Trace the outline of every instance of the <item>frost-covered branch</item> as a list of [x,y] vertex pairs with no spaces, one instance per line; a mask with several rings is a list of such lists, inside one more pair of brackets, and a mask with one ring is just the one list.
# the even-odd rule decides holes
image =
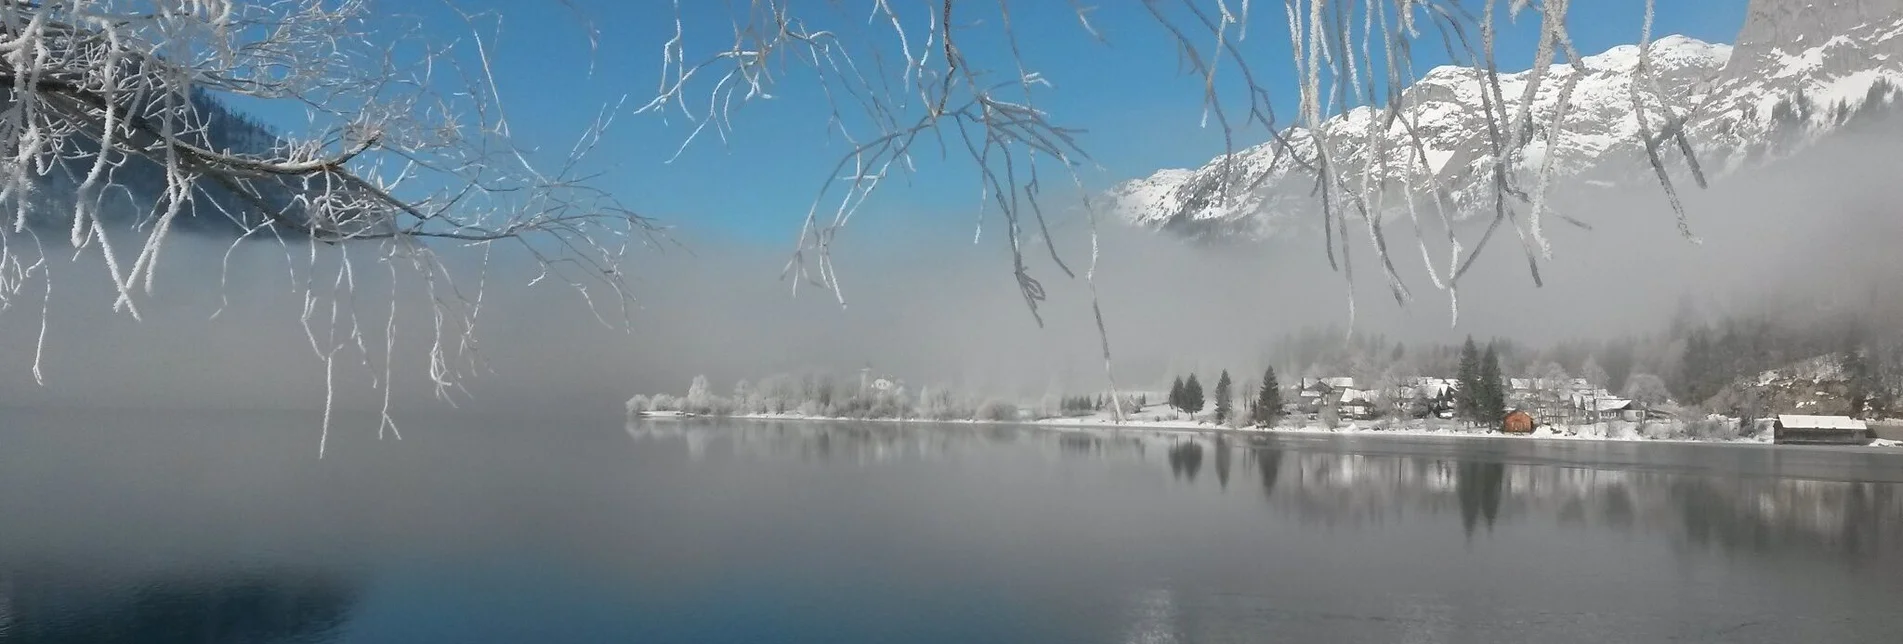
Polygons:
[[[96,246],[118,295],[113,308],[139,316],[139,300],[152,292],[168,240],[183,220],[226,219],[241,243],[277,241],[294,265],[302,262],[303,324],[332,384],[337,377],[335,361],[346,348],[362,355],[373,385],[389,391],[397,302],[392,303],[382,355],[374,354],[357,319],[353,290],[361,261],[384,264],[395,282],[399,268],[422,277],[436,329],[429,373],[443,395],[476,366],[473,331],[483,286],[467,292],[428,244],[475,245],[512,244],[539,262],[543,275],[572,283],[583,295],[604,288],[625,302],[618,262],[655,230],[651,222],[592,185],[581,164],[612,119],[593,123],[566,157],[549,160],[515,143],[492,76],[485,15],[462,15],[470,31],[459,44],[438,44],[417,20],[356,0],[165,0],[0,0],[0,214],[0,304],[9,304],[35,283],[51,291],[43,232],[55,221],[68,228],[67,243],[82,251]],[[306,124],[296,131],[276,131],[232,113],[229,101],[274,104],[302,113]],[[332,246],[337,262],[330,280],[316,277],[321,248]]]
[[[1201,87],[1205,124],[1221,128],[1226,147],[1217,179],[1180,188],[1177,216],[1232,202],[1284,166],[1314,174],[1327,259],[1354,286],[1350,220],[1360,227],[1389,291],[1403,304],[1413,296],[1399,274],[1382,224],[1390,196],[1404,198],[1431,281],[1452,296],[1461,278],[1501,228],[1511,228],[1522,243],[1530,275],[1540,283],[1540,262],[1553,254],[1544,222],[1551,213],[1552,153],[1527,176],[1514,170],[1537,135],[1552,149],[1561,145],[1576,73],[1565,78],[1551,118],[1536,118],[1532,106],[1554,62],[1580,63],[1568,28],[1570,0],[1283,0],[1280,12],[1244,0],[1144,0],[1142,6]],[[829,126],[852,146],[823,182],[790,266],[845,300],[828,254],[838,231],[875,189],[899,173],[916,171],[914,144],[922,138],[977,168],[982,205],[1002,217],[1021,288],[1034,314],[1043,289],[1027,272],[1023,248],[1049,232],[1037,189],[1041,162],[1069,172],[1088,160],[1080,132],[1033,101],[1050,81],[1020,49],[1013,9],[1026,3],[871,0],[816,9],[788,0],[750,0],[736,14],[732,40],[693,58],[681,17],[663,51],[665,79],[645,111],[678,113],[695,123],[684,145],[711,130],[724,140],[734,132],[733,113],[745,104],[774,96],[786,80],[817,84],[834,107]],[[1451,62],[1470,68],[1481,90],[1488,140],[1474,168],[1490,176],[1482,209],[1491,221],[1475,242],[1464,245],[1452,227],[1454,204],[1425,150],[1404,89],[1415,81],[1415,50],[1421,46],[1441,48]],[[1398,164],[1382,150],[1348,162],[1342,138],[1328,132],[1329,117],[1364,108],[1384,127],[1369,128],[1367,145],[1383,146],[1381,132],[1403,130],[1410,141]],[[1254,69],[1243,45],[1253,28],[1285,31],[1298,83],[1293,87],[1272,87]],[[1515,25],[1537,31],[1538,45],[1519,96],[1509,97],[1501,89],[1497,32]],[[1681,210],[1659,144],[1677,142],[1697,179],[1701,176],[1682,135],[1683,116],[1668,114],[1664,128],[1640,128],[1673,208]],[[1270,168],[1239,168],[1243,129],[1272,141]],[[1633,100],[1662,103],[1642,45]],[[1116,41],[1092,22],[1092,8],[1072,1],[1077,26],[1094,41]],[[1443,229],[1437,232],[1418,217],[1417,195],[1426,195]],[[1291,121],[1279,121],[1274,106],[1284,96],[1297,108]],[[1445,263],[1431,248],[1444,231]]]

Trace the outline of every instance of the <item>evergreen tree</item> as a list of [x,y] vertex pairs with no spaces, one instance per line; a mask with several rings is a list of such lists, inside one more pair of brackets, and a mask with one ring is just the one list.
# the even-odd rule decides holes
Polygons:
[[1481,415],[1479,402],[1483,394],[1480,376],[1480,355],[1472,337],[1468,336],[1461,350],[1457,376],[1459,388],[1455,395],[1457,410],[1460,417],[1472,421],[1479,421]]
[[1185,407],[1184,399],[1185,386],[1182,378],[1179,376],[1174,380],[1166,402],[1171,407],[1181,410]]
[[1198,413],[1203,409],[1205,402],[1203,389],[1196,376],[1193,372],[1184,383],[1183,400],[1185,411],[1192,414]]
[[1214,391],[1215,401],[1215,419],[1218,424],[1226,423],[1231,417],[1231,399],[1230,395],[1232,384],[1231,378],[1227,371],[1223,370],[1220,375]]
[[1861,326],[1852,326],[1843,339],[1841,366],[1844,379],[1848,389],[1847,396],[1850,407],[1849,414],[1853,417],[1862,417],[1866,412],[1874,385],[1874,374],[1864,353]]
[[1254,418],[1258,426],[1273,426],[1282,417],[1282,404],[1278,382],[1273,367],[1268,367],[1265,372],[1262,384],[1257,394],[1255,405]]
[[1483,415],[1483,422],[1496,423],[1501,420],[1506,412],[1506,400],[1505,391],[1498,353],[1494,345],[1490,343],[1480,362],[1479,377],[1480,390],[1484,396],[1479,399],[1481,403],[1480,411]]

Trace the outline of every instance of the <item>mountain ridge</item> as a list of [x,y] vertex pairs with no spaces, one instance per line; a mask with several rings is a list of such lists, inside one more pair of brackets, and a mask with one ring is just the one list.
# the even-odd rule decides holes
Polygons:
[[[1650,43],[1649,82],[1683,91],[1639,93],[1646,118],[1655,134],[1676,115],[1685,118],[1685,135],[1704,173],[1714,177],[1789,156],[1866,115],[1887,111],[1903,94],[1903,0],[1753,1],[1736,47],[1673,34]],[[1427,71],[1401,93],[1398,116],[1384,132],[1375,121],[1387,113],[1364,106],[1328,118],[1320,129],[1330,164],[1343,170],[1334,197],[1360,201],[1383,219],[1445,217],[1452,223],[1492,214],[1494,159],[1481,97],[1482,75],[1471,67],[1443,66]],[[1115,211],[1135,225],[1208,241],[1305,234],[1324,222],[1315,172],[1290,158],[1315,159],[1316,134],[1293,126],[1275,140],[1214,158],[1200,168],[1164,170],[1114,186],[1108,194]],[[1555,192],[1566,194],[1657,179],[1647,157],[1631,95],[1640,48],[1622,44],[1574,63],[1556,63],[1547,69],[1531,105],[1533,129],[1521,144],[1506,149],[1508,170],[1522,190],[1530,188],[1551,156]],[[1497,75],[1509,116],[1517,119],[1530,70]],[[1570,77],[1578,80],[1557,138],[1547,131],[1563,85]],[[1689,180],[1689,167],[1668,143],[1670,173]]]

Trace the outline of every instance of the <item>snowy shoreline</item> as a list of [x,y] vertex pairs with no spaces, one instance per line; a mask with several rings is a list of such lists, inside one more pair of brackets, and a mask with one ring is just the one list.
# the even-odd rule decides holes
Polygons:
[[[936,420],[921,418],[862,418],[813,416],[789,413],[785,414],[745,414],[710,417],[757,421],[846,422],[868,422],[875,423],[1027,426],[1053,430],[1098,431],[1134,430],[1205,435],[1221,432],[1233,435],[1288,435],[1311,436],[1473,438],[1508,440],[1540,440],[1721,445],[1775,445],[1768,434],[1745,437],[1718,439],[1647,437],[1634,430],[1637,423],[1607,423],[1557,432],[1549,426],[1540,427],[1530,434],[1516,435],[1492,431],[1443,427],[1395,427],[1363,426],[1352,422],[1333,429],[1313,425],[1297,426],[1228,428],[1190,420],[1133,420],[1118,424],[1107,419],[1092,417],[1055,418],[1035,420],[980,420],[976,419]],[[1861,447],[1892,448],[1903,447],[1903,442],[1879,439]],[[1627,429],[1623,432],[1605,430]]]
[[[1530,434],[1514,435],[1491,431],[1458,428],[1454,423],[1438,423],[1442,426],[1404,427],[1383,427],[1351,422],[1334,429],[1313,425],[1298,426],[1227,428],[1189,420],[1132,420],[1118,424],[1107,418],[1091,417],[1054,418],[1035,420],[936,420],[920,418],[836,418],[789,413],[785,414],[742,414],[720,417],[744,420],[784,421],[869,422],[907,424],[1015,425],[1061,430],[1104,431],[1133,430],[1207,434],[1222,432],[1234,435],[1368,436],[1567,440],[1571,441],[1640,442],[1695,444],[1774,444],[1768,435],[1721,439],[1646,437],[1636,430],[1637,423],[1607,423],[1564,431],[1554,431],[1551,427],[1542,426]],[[1879,441],[1871,445],[1882,447],[1899,446],[1894,441]]]

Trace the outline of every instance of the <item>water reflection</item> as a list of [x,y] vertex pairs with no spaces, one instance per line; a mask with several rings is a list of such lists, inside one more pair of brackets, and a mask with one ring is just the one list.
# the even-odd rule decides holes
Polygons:
[[[1833,481],[1771,476],[1754,470],[1763,456],[1757,452],[1735,453],[1723,448],[1695,448],[1673,457],[1692,462],[1679,470],[1635,469],[1597,463],[1586,457],[1571,463],[1566,448],[1514,442],[1529,462],[1509,462],[1487,442],[1461,443],[1426,453],[1371,454],[1358,445],[1264,436],[1212,438],[1180,433],[1134,430],[1110,433],[1054,431],[1009,426],[786,423],[647,422],[628,425],[628,433],[639,441],[673,441],[700,458],[719,452],[745,457],[817,459],[869,463],[899,459],[942,460],[981,456],[980,452],[1002,446],[1039,453],[1054,459],[1141,463],[1146,449],[1162,449],[1170,478],[1193,483],[1200,474],[1206,451],[1211,453],[1219,489],[1226,489],[1236,467],[1258,479],[1264,499],[1275,516],[1316,526],[1349,527],[1398,521],[1405,515],[1451,516],[1468,539],[1519,523],[1545,521],[1580,528],[1661,534],[1686,547],[1719,551],[1829,556],[1861,565],[1875,563],[1903,569],[1903,529],[1890,526],[1903,516],[1903,498],[1894,482]],[[1701,466],[1707,459],[1742,471]]]
[[[1267,632],[1286,641],[1600,642],[1611,641],[1835,642],[1897,640],[1903,564],[1898,526],[1903,458],[1867,451],[1641,446],[1511,440],[1456,440],[1125,431],[1061,431],[1009,426],[722,421],[454,422],[406,428],[405,442],[342,447],[321,462],[310,457],[305,424],[198,430],[189,417],[157,431],[138,417],[123,432],[58,421],[34,432],[0,422],[0,641],[389,642],[908,641],[939,634],[935,641],[1257,641]],[[1215,481],[1195,481],[1207,456]]]
[[1478,522],[1484,520],[1486,527],[1491,530],[1497,520],[1506,478],[1506,465],[1496,462],[1476,462],[1462,461],[1457,465],[1455,487],[1458,495],[1463,527],[1466,533],[1471,537]]
[[1215,453],[1215,466],[1220,488],[1226,491],[1230,474],[1231,446],[1229,440],[1219,434],[1214,441]]
[[1167,453],[1168,462],[1173,476],[1184,478],[1193,483],[1201,466],[1203,451],[1200,442],[1193,440],[1187,440],[1171,444]]
[[[1896,522],[1903,517],[1903,498],[1896,483],[1810,480],[1760,476],[1635,471],[1546,464],[1507,463],[1474,454],[1461,459],[1257,449],[1255,464],[1277,510],[1305,523],[1339,525],[1377,523],[1409,513],[1439,514],[1457,508],[1461,529],[1469,536],[1507,524],[1552,520],[1569,527],[1662,533],[1687,546],[1719,551],[1837,557],[1849,563],[1903,567],[1903,532]],[[1278,476],[1282,469],[1292,470],[1293,476]]]
[[336,640],[356,603],[358,591],[352,584],[331,576],[279,571],[229,575],[156,575],[110,581],[76,580],[64,573],[32,572],[0,576],[0,644],[90,644],[145,643],[237,644],[316,643]]
[[1273,500],[1274,492],[1281,468],[1284,453],[1282,449],[1270,446],[1264,446],[1252,450],[1254,461],[1259,474],[1265,500]]

